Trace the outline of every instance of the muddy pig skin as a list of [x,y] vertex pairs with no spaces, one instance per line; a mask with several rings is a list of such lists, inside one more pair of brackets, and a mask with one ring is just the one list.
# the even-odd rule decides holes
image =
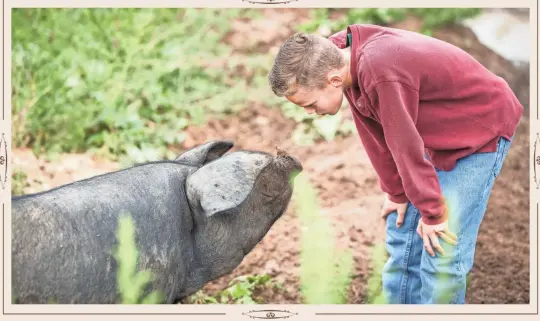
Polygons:
[[292,183],[295,175],[302,171],[302,166],[295,158],[281,153],[277,156],[257,151],[237,151],[226,154],[234,145],[229,141],[211,141],[186,151],[175,160],[152,162],[79,181],[47,191],[12,198],[12,291],[17,303],[98,304],[119,303],[116,274],[117,266],[112,251],[117,245],[116,232],[119,217],[124,210],[130,214],[136,228],[135,238],[139,251],[137,271],[146,270],[151,272],[154,278],[142,295],[158,290],[163,296],[165,303],[174,303],[195,292],[209,282],[233,271],[253,248],[267,233],[273,224],[286,210],[292,196]]

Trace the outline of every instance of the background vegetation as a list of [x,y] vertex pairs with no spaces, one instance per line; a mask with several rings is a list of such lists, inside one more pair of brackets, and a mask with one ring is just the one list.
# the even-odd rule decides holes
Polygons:
[[[298,142],[309,144],[314,139],[322,137],[330,141],[338,134],[349,134],[353,128],[351,123],[341,123],[341,115],[318,119],[273,96],[268,92],[266,76],[273,57],[268,53],[250,53],[240,56],[232,54],[233,49],[221,41],[230,30],[231,20],[237,18],[258,18],[259,10],[245,9],[123,9],[17,9],[13,10],[12,107],[14,127],[14,144],[19,147],[30,147],[37,153],[78,152],[90,152],[125,162],[140,162],[175,156],[166,147],[183,142],[183,129],[190,125],[202,125],[207,118],[235,112],[262,97],[268,107],[282,107],[286,116],[302,123],[298,130]],[[466,18],[478,13],[480,9],[352,9],[339,19],[330,20],[331,9],[318,9],[313,11],[313,20],[298,29],[311,32],[322,26],[338,31],[349,23],[372,23],[385,24],[402,19],[408,12],[424,18],[425,33],[430,33],[434,27]],[[244,68],[244,73],[238,73],[238,68]]]

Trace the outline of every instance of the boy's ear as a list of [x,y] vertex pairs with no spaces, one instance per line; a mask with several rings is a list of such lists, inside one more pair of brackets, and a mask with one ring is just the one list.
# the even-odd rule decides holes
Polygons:
[[341,86],[343,83],[343,79],[339,73],[335,72],[331,72],[329,75],[329,81],[332,86],[337,87]]

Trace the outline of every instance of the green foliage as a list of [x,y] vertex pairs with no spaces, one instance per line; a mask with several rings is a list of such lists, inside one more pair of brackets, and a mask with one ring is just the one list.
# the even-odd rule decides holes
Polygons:
[[367,282],[367,287],[366,300],[368,304],[386,304],[386,300],[383,294],[382,285],[382,271],[385,263],[387,259],[387,254],[386,249],[384,243],[382,244],[376,244],[372,249],[372,255],[371,264],[370,268],[372,272]]
[[186,299],[188,303],[193,304],[217,304],[221,303],[217,300],[220,299],[210,295],[208,295],[202,290],[200,290],[194,294],[190,296]]
[[300,26],[298,31],[313,32],[324,25],[334,32],[345,29],[347,25],[362,23],[381,25],[389,25],[403,20],[409,15],[413,15],[422,19],[423,25],[421,32],[425,34],[431,35],[435,29],[478,15],[482,10],[479,8],[362,8],[355,8],[346,11],[343,17],[336,19],[331,19],[331,13],[337,9],[316,9],[313,15],[313,19],[309,22]]
[[24,189],[30,185],[27,180],[27,174],[21,171],[13,171],[12,175],[12,179],[11,192],[13,196],[17,195],[21,195],[24,194]]
[[421,18],[423,22],[422,32],[426,34],[431,35],[438,28],[462,21],[469,18],[476,16],[481,13],[481,8],[411,8],[406,10],[412,14]]
[[260,275],[246,275],[237,277],[230,281],[227,288],[218,292],[212,296],[206,294],[201,290],[188,298],[188,303],[201,304],[256,304],[261,303],[261,299],[256,297],[255,293],[266,288],[272,288],[278,290],[282,290],[282,285],[276,281],[272,279],[270,275],[266,274]]
[[220,301],[223,303],[252,304],[260,303],[254,299],[254,291],[259,288],[263,288],[271,285],[271,276],[267,274],[261,275],[252,275],[240,276],[234,279],[229,283],[229,287],[224,290],[220,292]]
[[135,236],[135,226],[131,217],[126,214],[122,214],[119,219],[119,223],[117,231],[118,246],[114,251],[114,257],[118,263],[117,282],[118,290],[122,304],[157,304],[163,302],[163,295],[155,291],[142,298],[141,297],[147,284],[152,281],[152,275],[150,271],[141,271],[137,273],[137,264],[139,253],[136,245]]
[[[283,113],[285,117],[295,120],[298,124],[293,134],[293,139],[297,145],[301,146],[312,145],[317,140],[322,138],[327,141],[331,141],[338,136],[346,136],[352,133],[356,130],[353,121],[343,119],[343,115],[340,109],[336,115],[329,115],[321,116],[314,114],[309,114],[302,108],[289,102],[280,104]],[[348,106],[344,102],[342,108]]]
[[322,215],[318,207],[316,192],[307,179],[302,173],[296,177],[294,198],[301,225],[302,234],[301,239],[301,267],[300,276],[301,290],[304,300],[308,304],[343,304],[347,302],[347,293],[350,284],[353,262],[352,254],[348,251],[338,251],[335,246],[329,220]]
[[153,160],[168,156],[166,146],[184,141],[183,132],[185,126],[202,124],[208,114],[221,114],[235,111],[246,104],[249,82],[244,75],[235,71],[240,67],[255,78],[265,76],[266,61],[249,56],[245,59],[230,59],[232,49],[221,40],[230,30],[230,21],[236,17],[256,17],[258,10],[232,9],[139,9],[130,8],[110,9],[61,9],[45,8],[33,9],[22,8],[13,10],[12,98],[15,145],[32,147],[35,152],[82,152],[90,149],[116,160],[124,154],[134,161]]
[[357,23],[386,24],[403,19],[405,9],[401,8],[367,8],[363,9],[359,8],[347,9],[343,17],[336,19],[332,19],[331,14],[337,9],[320,8],[322,9],[315,9],[313,12],[312,20],[298,27],[298,31],[309,32],[314,32],[323,25],[334,31],[345,29],[347,25]]
[[[12,11],[12,108],[15,145],[32,147],[36,153],[81,152],[89,150],[115,160],[137,162],[173,157],[166,146],[182,143],[186,126],[203,124],[208,117],[235,112],[254,101],[259,101],[265,96],[265,106],[280,106],[287,115],[300,123],[294,137],[299,144],[310,144],[317,139],[332,140],[336,135],[348,135],[354,127],[350,121],[341,121],[341,115],[329,116],[314,120],[297,107],[274,96],[269,90],[266,76],[273,59],[270,54],[235,53],[223,40],[230,30],[231,20],[239,17],[257,19],[261,10],[245,9],[146,9],[124,8],[111,9],[87,8],[67,9],[45,8],[17,8]],[[298,28],[305,31],[313,31],[324,25],[335,31],[351,23],[367,23],[388,24],[399,21],[409,14],[420,16],[423,20],[426,33],[439,26],[473,16],[481,10],[474,8],[397,8],[379,9],[349,9],[341,19],[330,19],[331,14],[338,9],[315,9],[313,21]]]

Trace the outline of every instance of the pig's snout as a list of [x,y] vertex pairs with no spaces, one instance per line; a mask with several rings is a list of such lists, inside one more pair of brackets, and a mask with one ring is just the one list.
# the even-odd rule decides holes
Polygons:
[[291,156],[287,155],[283,156],[277,156],[275,159],[276,164],[281,168],[286,171],[290,173],[295,173],[297,174],[303,171],[303,167],[299,161],[295,158]]

